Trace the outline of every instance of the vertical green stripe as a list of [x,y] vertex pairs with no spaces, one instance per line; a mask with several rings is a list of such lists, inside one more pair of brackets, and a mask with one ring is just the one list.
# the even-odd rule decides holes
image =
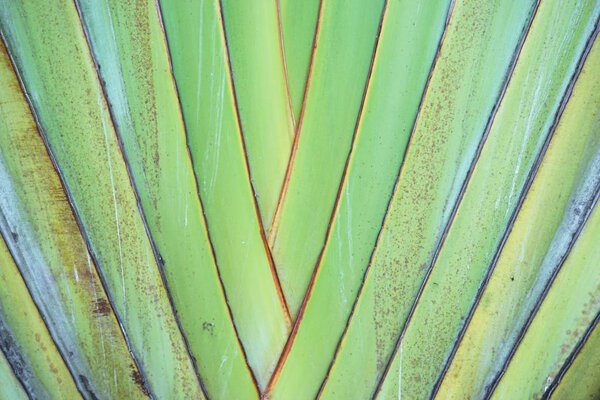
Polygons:
[[298,141],[287,186],[282,195],[280,207],[273,223],[269,238],[281,283],[293,317],[295,318],[299,310],[324,241],[345,165],[360,115],[361,105],[366,88],[385,1],[379,0],[366,2],[359,0],[342,1],[338,0],[324,0],[319,36],[317,40],[310,83],[303,115],[298,124]]
[[129,2],[79,0],[83,18],[111,107],[139,195],[152,237],[163,262],[163,268],[179,319],[209,397],[253,398],[258,396],[231,320],[214,261],[199,199],[176,90],[170,71],[168,50],[162,30],[159,12],[154,1],[141,0]]
[[0,12],[3,33],[22,77],[49,146],[60,168],[74,204],[116,309],[153,394],[158,397],[183,398],[201,398],[203,395],[184,342],[177,326],[136,199],[92,60],[73,1],[62,0],[44,4],[31,0],[6,3]]
[[319,9],[322,2],[327,0],[278,0],[281,30],[289,90],[294,118],[297,127],[300,116],[313,50],[313,45],[319,18]]
[[[0,93],[0,194],[0,229],[34,300],[41,312],[80,389],[93,392],[98,396],[139,398],[145,397],[144,390],[134,380],[139,373],[97,273],[95,264],[91,259],[57,173],[43,142],[3,44],[0,43],[0,85],[4,88]],[[46,353],[50,356],[52,339],[39,332],[39,343],[35,342],[36,335],[24,333],[31,329],[14,306],[6,308],[5,317],[17,339],[27,346],[33,367],[42,362]],[[51,361],[63,384],[46,385],[49,392],[65,390],[56,397],[74,398],[68,380],[60,377],[60,361]],[[17,282],[4,286],[9,300],[13,289],[18,291]],[[34,308],[30,308],[29,318],[35,320]],[[37,347],[48,347],[48,352],[39,352]],[[27,309],[25,296],[22,307]]]
[[[362,117],[358,128],[355,146],[350,156],[347,174],[334,215],[330,234],[327,240],[309,300],[291,351],[273,394],[282,398],[290,397],[295,390],[309,397],[317,392],[326,374],[356,296],[388,204],[417,111],[445,24],[450,2],[442,0],[431,2],[425,7],[409,1],[391,1],[388,5]],[[357,343],[335,368],[323,393],[324,398],[361,398],[369,395],[374,381],[375,353],[363,344],[369,339],[362,336],[361,343]]]
[[600,247],[598,243],[600,232],[600,207],[596,205],[588,221],[542,303],[491,398],[496,399],[512,399],[519,397],[540,399],[559,372],[566,359],[581,339],[588,327],[600,311]]
[[523,326],[548,282],[560,266],[562,258],[566,255],[600,189],[600,81],[597,77],[600,70],[600,45],[596,44],[587,59],[533,182],[529,190],[495,266],[491,276],[439,391],[439,398],[481,397],[502,367]]
[[252,181],[265,230],[269,228],[271,224],[285,175],[294,136],[294,128],[292,112],[287,90],[283,56],[279,34],[279,24],[276,0],[219,0],[222,4],[227,47],[233,74],[233,80],[240,120],[249,162]]
[[272,272],[268,252],[262,237],[246,163],[241,133],[238,126],[219,6],[218,0],[190,1],[165,1],[161,2],[173,63],[174,72],[181,99],[191,154],[210,235],[215,250],[217,263],[231,310],[251,367],[261,388],[265,387],[287,338],[290,328],[290,324]]

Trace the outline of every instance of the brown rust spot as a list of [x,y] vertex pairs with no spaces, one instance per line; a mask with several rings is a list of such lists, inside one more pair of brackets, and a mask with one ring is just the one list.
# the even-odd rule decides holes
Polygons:
[[111,309],[110,305],[106,299],[104,298],[99,298],[95,301],[95,305],[94,314],[103,315],[108,315],[111,313]]
[[145,395],[149,396],[149,393],[145,385],[145,382],[141,374],[134,364],[130,365],[131,369],[131,376],[133,380],[135,383]]

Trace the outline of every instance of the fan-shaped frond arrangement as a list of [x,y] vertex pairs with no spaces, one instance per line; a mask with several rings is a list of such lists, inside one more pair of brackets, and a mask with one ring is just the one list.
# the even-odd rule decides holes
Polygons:
[[600,396],[600,97],[599,0],[253,0],[0,0],[0,399],[402,399],[586,399]]

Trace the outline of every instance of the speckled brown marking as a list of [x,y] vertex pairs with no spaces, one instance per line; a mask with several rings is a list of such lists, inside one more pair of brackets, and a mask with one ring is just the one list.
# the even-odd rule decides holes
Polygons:
[[[378,384],[375,394],[378,394],[389,371],[393,360],[399,349],[403,337],[407,330],[423,292],[428,283],[433,269],[455,217],[471,177],[489,133],[493,121],[504,95],[520,54],[521,50],[530,28],[539,5],[540,1],[538,0],[534,7],[527,24],[518,43],[513,56],[500,93],[490,114],[485,128],[466,176],[463,182],[458,196],[452,208],[451,216],[442,233],[440,239],[435,248],[431,262],[427,265],[427,273],[420,287],[396,344],[393,352],[389,360],[383,375]],[[473,32],[485,30],[485,25],[478,26],[474,23]],[[446,93],[446,87],[451,83],[445,78],[442,93]],[[436,392],[441,382],[439,377],[434,386],[433,393]],[[444,101],[449,102],[448,96],[444,96]],[[425,361],[421,361],[423,366],[427,364]],[[467,47],[469,40],[464,40]],[[460,320],[462,321],[466,320],[464,316]],[[468,324],[462,324],[463,329]],[[515,212],[520,208],[517,205]],[[436,300],[431,300],[434,305]],[[416,379],[420,377],[416,376],[412,377]],[[447,366],[445,364],[443,372]],[[453,347],[452,352],[456,349]]]
[[[242,343],[234,317],[229,302],[217,260],[214,245],[210,233],[209,225],[204,212],[204,204],[200,194],[198,177],[195,169],[191,168],[192,174],[194,178],[195,191],[202,211],[201,214],[202,221],[205,228],[210,250],[212,260],[215,267],[217,278],[218,276],[219,286],[225,300],[227,312],[232,324],[238,345],[243,355],[244,360],[251,377],[256,393],[260,394],[259,386],[255,374],[248,361],[247,353]],[[157,1],[157,7],[160,18],[161,25],[165,39],[169,64],[169,70],[171,77],[177,96],[179,112],[184,128],[186,151],[192,165],[194,165],[194,161],[189,142],[189,136],[186,123],[183,114],[183,109],[179,89],[174,75],[170,48],[169,39],[164,26],[160,1]]]
[[80,374],[79,377],[78,375],[80,381],[82,382],[85,395],[84,397],[93,400],[100,400],[94,392],[90,384],[89,379],[85,376]]
[[[14,144],[36,148],[26,154],[35,153],[37,157],[34,162],[30,163],[32,169],[28,176],[33,178],[45,175],[36,172],[36,170],[51,165],[54,172],[51,180],[38,179],[39,183],[36,187],[42,192],[42,188],[50,194],[49,200],[61,205],[61,219],[47,222],[54,225],[51,229],[57,232],[57,238],[68,243],[68,247],[78,246],[83,247],[77,264],[84,265],[89,261],[92,267],[80,269],[80,284],[85,286],[85,292],[94,292],[95,287],[98,298],[106,298],[113,312],[101,318],[96,319],[107,332],[112,331],[111,337],[122,337],[130,355],[137,366],[137,361],[127,336],[119,327],[122,321],[112,306],[112,301],[107,289],[107,284],[98,265],[97,259],[78,213],[74,206],[73,198],[67,186],[62,172],[53,154],[19,71],[11,54],[8,50],[6,39],[0,30],[0,51],[7,54],[11,69],[15,72],[16,82],[24,97],[31,114],[33,123],[29,130],[38,136],[33,140],[23,141]],[[71,367],[66,361],[67,357],[61,347],[57,345],[57,350],[75,381],[79,391],[83,394],[82,383],[79,379],[82,375],[76,375]],[[88,306],[92,312],[95,307],[96,299],[90,299]],[[39,313],[46,325],[50,326],[45,316],[38,307]],[[73,55],[78,58],[73,62],[82,63],[77,52]],[[80,18],[80,11],[77,4],[74,0],[75,8]],[[79,239],[75,244],[72,240],[73,236]],[[50,332],[52,339],[56,343],[54,335]],[[88,34],[82,24],[84,34]],[[67,223],[63,221],[71,221],[74,223]]]
[[506,371],[512,359],[537,313],[552,286],[564,263],[567,259],[572,249],[580,235],[592,211],[600,199],[600,192],[598,192],[592,204],[580,226],[573,236],[567,250],[563,256],[558,267],[556,268],[528,317],[525,323],[519,332],[516,342],[513,345],[506,360],[504,362],[500,371],[497,373],[492,382],[487,388],[485,399],[488,399],[492,396],[501,379]]
[[[362,278],[358,292],[354,300],[351,312],[347,320],[342,333],[338,341],[333,357],[326,374],[322,382],[317,396],[320,397],[329,378],[330,373],[336,361],[340,351],[343,340],[346,335],[355,312],[357,304],[363,293],[367,277],[370,272],[374,258],[384,227],[384,223],[390,212],[393,198],[398,189],[399,179],[401,173],[404,168],[407,155],[413,139],[414,134],[424,103],[435,67],[440,56],[443,43],[445,39],[447,30],[454,6],[454,0],[452,0],[449,6],[443,32],[438,43],[437,49],[427,77],[426,82],[417,110],[409,138],[396,176],[395,183],[383,216],[368,263]],[[391,308],[396,304],[400,304],[400,301],[388,302],[390,298],[398,299],[406,289],[394,285],[395,279],[388,278],[380,279],[376,279],[376,283],[380,282],[385,284],[391,286],[389,291],[375,291],[375,302],[382,301],[381,296],[385,296],[388,300],[384,304],[390,304]],[[376,334],[377,350],[377,368],[385,368],[384,356],[380,336]],[[393,311],[388,310],[383,313],[374,315],[375,321],[375,331],[377,332],[385,322],[385,318]],[[397,271],[401,265],[408,267],[408,260],[404,259],[402,265],[399,259],[394,258],[393,263],[393,270]],[[421,227],[422,223],[418,223],[418,232],[424,231]]]
[[[355,141],[363,114],[364,107],[370,84],[374,65],[379,47],[379,41],[385,19],[388,4],[388,0],[384,0],[370,63],[356,120],[351,141],[351,145],[348,152],[333,207],[326,230],[325,239],[318,256],[307,288],[296,319],[293,325],[292,330],[281,354],[275,369],[264,392],[269,394],[276,382],[291,350],[302,320],[318,274],[326,247],[329,241],[330,233],[333,226],[333,221],[340,204],[340,198],[345,185],[348,169],[352,154],[355,148]],[[312,67],[314,55],[316,47],[322,4],[322,0],[319,7],[319,15],[317,21],[317,31],[315,35],[313,49],[309,66],[309,72],[306,85],[297,133],[294,142],[294,147],[292,151],[294,155],[297,147],[299,133],[302,122],[310,78],[312,74]],[[291,156],[286,176],[285,185],[289,180],[288,171],[291,176],[291,171],[293,160]],[[279,201],[275,216],[280,208],[281,204]],[[281,199],[279,200],[283,201],[284,192],[282,188]]]
[[96,307],[94,311],[95,314],[105,315],[109,315],[112,311],[110,305],[106,299],[104,298],[99,298],[97,299],[96,300]]
[[554,391],[555,391],[565,375],[585,345],[600,321],[600,312],[598,312],[583,336],[569,355],[556,375],[546,391],[538,394],[538,398],[550,399]]
[[133,364],[130,366],[131,370],[131,376],[134,382],[146,396],[150,396],[150,394],[148,390],[144,379],[138,368]]

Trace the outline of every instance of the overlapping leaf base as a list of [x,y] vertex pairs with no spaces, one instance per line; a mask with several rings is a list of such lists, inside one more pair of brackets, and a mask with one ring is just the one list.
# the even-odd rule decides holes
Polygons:
[[592,399],[600,397],[600,77],[599,0],[157,0],[0,0],[0,399],[428,399]]

